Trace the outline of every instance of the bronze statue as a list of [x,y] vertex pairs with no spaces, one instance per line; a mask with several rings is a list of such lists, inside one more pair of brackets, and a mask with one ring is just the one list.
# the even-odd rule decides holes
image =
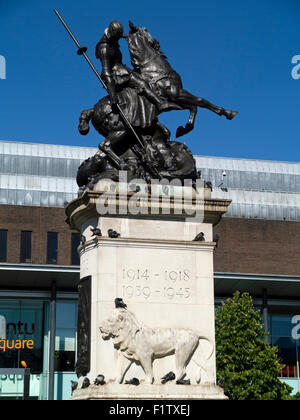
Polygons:
[[[193,183],[200,175],[196,168],[195,161],[191,152],[185,145],[177,141],[170,141],[170,132],[158,119],[159,114],[173,110],[190,110],[190,115],[186,127],[177,127],[176,138],[184,135],[193,130],[198,107],[206,108],[220,116],[224,116],[229,120],[233,119],[237,112],[217,106],[202,98],[195,96],[184,89],[179,75],[170,65],[157,40],[152,37],[146,28],[139,27],[129,21],[129,33],[124,36],[122,24],[116,20],[111,22],[96,46],[96,57],[101,61],[102,71],[101,77],[86,54],[87,48],[80,45],[57,11],[55,12],[78,47],[78,54],[83,55],[102,84],[109,94],[100,100],[94,107],[83,111],[80,116],[79,131],[83,136],[89,132],[89,122],[91,121],[94,127],[105,139],[99,145],[99,150],[96,155],[83,162],[78,171],[77,182],[82,189],[87,187],[91,188],[100,178],[110,178],[117,181],[119,170],[127,170],[128,180],[135,178],[142,178],[148,182],[152,179],[190,179]],[[120,38],[126,38],[131,58],[132,69],[123,64],[119,42]]]
[[123,27],[121,23],[115,20],[111,22],[96,47],[96,58],[101,59],[102,69],[102,73],[101,75],[107,86],[113,111],[117,102],[116,86],[122,86],[125,84],[137,90],[139,94],[143,94],[161,111],[166,111],[169,107],[167,102],[162,100],[151,88],[148,82],[144,79],[136,72],[130,69],[122,63],[122,55],[118,40],[123,37]]
[[126,38],[128,42],[131,62],[135,69],[140,72],[141,76],[150,83],[155,91],[175,104],[174,109],[190,109],[190,117],[188,122],[185,127],[179,127],[176,134],[176,137],[186,134],[194,128],[194,124],[197,111],[197,107],[206,108],[220,116],[224,115],[227,119],[231,120],[237,113],[236,111],[228,110],[212,104],[208,101],[202,98],[195,96],[183,89],[181,78],[177,72],[172,69],[160,47],[159,41],[153,39],[146,28],[140,28],[129,21],[130,31]]

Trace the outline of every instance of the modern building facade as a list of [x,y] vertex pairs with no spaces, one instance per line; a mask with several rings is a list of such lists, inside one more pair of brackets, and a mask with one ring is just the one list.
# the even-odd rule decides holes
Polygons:
[[[33,340],[34,348],[0,349],[0,368],[17,368],[23,360],[31,370],[30,391],[31,398],[42,399],[51,398],[54,383],[54,399],[68,399],[71,394],[70,380],[75,380],[77,288],[79,277],[79,262],[77,252],[79,233],[71,231],[65,221],[64,205],[77,197],[76,171],[82,161],[96,152],[95,148],[74,147],[0,141],[0,340]],[[214,197],[232,199],[228,213],[214,229],[219,238],[215,256],[215,298],[217,304],[238,290],[247,291],[253,296],[255,303],[261,310],[270,342],[279,347],[282,359],[286,367],[281,372],[282,377],[294,387],[295,391],[299,391],[299,341],[297,337],[297,316],[300,312],[300,261],[299,257],[300,217],[300,163],[291,163],[196,156],[197,166],[205,180],[212,182]],[[0,398],[15,398],[22,393],[23,377],[15,375],[0,374]]]

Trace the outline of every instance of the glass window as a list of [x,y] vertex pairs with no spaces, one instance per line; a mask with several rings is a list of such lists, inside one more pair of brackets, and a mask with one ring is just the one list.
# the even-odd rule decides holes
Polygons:
[[55,371],[75,371],[75,366],[76,340],[76,331],[77,309],[77,302],[57,302],[56,319],[56,332],[55,355]]
[[7,230],[0,230],[0,262],[6,262],[7,260]]
[[31,370],[31,373],[41,373],[43,369],[43,302],[14,300],[0,300],[0,336],[1,340],[0,355],[0,368],[20,368],[20,361],[25,361],[27,365]]
[[80,265],[80,260],[79,255],[77,249],[80,244],[80,234],[78,233],[72,233],[71,244],[71,265]]
[[300,340],[295,340],[292,335],[292,331],[295,325],[292,322],[292,315],[271,315],[270,320],[271,344],[278,347],[278,352],[281,362],[285,366],[281,371],[281,377],[298,377],[298,355],[297,342]]
[[21,234],[21,263],[31,263],[31,258],[32,236],[32,232],[30,231],[22,231]]
[[[30,370],[30,399],[37,399],[42,398],[43,392],[46,388],[44,382],[46,378],[43,374],[43,365],[46,366],[43,354],[44,348],[44,317],[46,304],[42,302],[25,300],[0,300],[0,368],[5,369],[20,368],[22,360],[26,362],[27,366]],[[20,375],[12,374],[7,371],[0,376],[0,400],[5,399],[23,399],[24,383],[24,376]],[[25,340],[33,343],[27,346]],[[19,343],[22,342],[22,347]]]
[[291,332],[293,327],[292,320],[292,316],[286,315],[272,315],[272,325],[271,327],[272,335],[276,336],[291,337]]
[[54,232],[48,232],[47,237],[47,264],[57,264],[58,248],[58,233]]
[[278,353],[282,364],[285,365],[281,372],[281,377],[297,377],[297,360],[296,345],[295,341],[291,338],[285,337],[273,337],[272,344],[278,347]]

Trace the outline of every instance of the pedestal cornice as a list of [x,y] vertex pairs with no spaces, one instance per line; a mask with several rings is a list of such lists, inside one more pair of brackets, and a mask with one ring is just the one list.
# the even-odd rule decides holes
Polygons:
[[[189,217],[192,222],[193,218],[190,212],[199,210],[202,214],[202,222],[217,225],[226,211],[232,200],[222,199],[215,199],[211,197],[211,190],[205,188],[201,199],[194,193],[190,196],[184,196],[176,194],[170,194],[169,199],[160,195],[146,194],[139,194],[138,197],[140,204],[137,204],[140,210],[139,214],[131,214],[123,209],[128,209],[128,203],[133,199],[136,194],[135,192],[119,193],[111,193],[100,189],[92,190],[87,190],[78,198],[70,202],[66,208],[66,221],[72,229],[79,231],[81,226],[87,219],[95,217],[103,217],[107,216],[112,217],[125,217],[143,219],[147,218],[156,219],[182,220]],[[116,209],[116,214],[110,214],[102,215],[98,212],[97,205],[99,201],[104,194],[108,202],[114,202]],[[166,201],[168,201],[168,206],[169,212],[166,212]],[[123,212],[118,212],[121,207]]]

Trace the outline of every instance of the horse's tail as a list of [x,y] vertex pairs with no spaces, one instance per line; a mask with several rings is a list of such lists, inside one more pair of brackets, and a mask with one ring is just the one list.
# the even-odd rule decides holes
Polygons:
[[81,135],[87,135],[89,131],[90,128],[89,125],[90,120],[93,118],[94,112],[94,108],[90,108],[92,109],[84,110],[81,114],[79,120],[80,122],[78,128],[79,131]]

